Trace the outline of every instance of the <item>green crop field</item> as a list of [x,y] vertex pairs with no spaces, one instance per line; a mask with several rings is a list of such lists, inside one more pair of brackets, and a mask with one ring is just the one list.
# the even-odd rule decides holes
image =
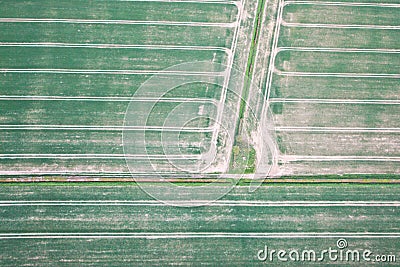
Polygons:
[[[368,160],[370,165],[375,166],[374,173],[398,173],[399,130],[399,78],[400,72],[398,22],[400,9],[396,2],[374,3],[374,1],[352,2],[281,1],[279,5],[278,18],[275,29],[274,42],[268,80],[267,89],[277,131],[277,137],[281,153],[282,173],[311,174],[315,167],[315,174],[328,174],[334,172],[345,173],[349,171],[348,167],[353,165],[351,172],[360,173],[370,173],[372,168],[365,169],[364,161]],[[301,161],[304,165],[304,169],[300,169]],[[327,168],[330,164],[335,167]]]
[[397,74],[400,67],[400,56],[397,54],[368,53],[336,52],[321,52],[285,51],[281,51],[276,58],[276,65],[277,69],[283,72],[301,72],[324,73],[344,73],[349,74],[353,73],[392,74]]
[[[318,185],[300,186],[264,186],[250,194],[247,187],[239,187],[212,205],[193,208],[169,207],[151,199],[137,186],[105,184],[101,186],[79,185],[3,186],[0,195],[1,213],[5,218],[0,227],[0,236],[3,249],[1,253],[2,261],[5,265],[22,264],[29,258],[39,265],[90,264],[94,262],[98,265],[129,265],[133,264],[162,265],[180,262],[195,264],[200,263],[226,265],[230,263],[241,264],[258,264],[257,252],[265,246],[278,249],[302,248],[306,243],[308,249],[321,249],[336,246],[336,239],[345,237],[352,249],[370,248],[374,253],[393,252],[399,246],[397,238],[388,243],[385,239],[385,233],[398,231],[399,219],[399,207],[388,204],[399,199],[399,186],[345,186]],[[308,233],[312,236],[296,238],[298,231]],[[331,233],[354,233],[352,238],[347,234],[337,237]],[[368,239],[368,233],[375,233],[376,238]],[[356,206],[356,203],[369,203],[369,206]],[[318,233],[325,233],[328,238],[320,238]],[[8,238],[6,233],[13,233],[13,239]],[[158,185],[159,190],[170,190]],[[358,262],[345,263],[356,266]],[[280,265],[276,259],[272,264]],[[293,266],[299,263],[291,262]]]
[[[197,155],[207,152],[211,146],[209,133],[220,118],[226,94],[222,85],[228,82],[229,73],[223,73],[233,62],[233,53],[236,48],[239,12],[237,2],[153,1],[108,1],[98,0],[88,3],[84,1],[19,1],[0,1],[0,22],[2,29],[0,36],[0,69],[1,73],[0,100],[1,106],[0,115],[2,146],[0,159],[2,176],[26,173],[51,172],[97,174],[112,172],[130,176],[123,160],[123,142],[138,154],[130,156],[141,158],[145,153],[153,157],[174,153],[188,157],[188,163],[192,164],[191,155]],[[133,127],[125,133],[133,140],[124,140],[122,130],[124,126]],[[190,128],[178,136],[171,131],[176,131],[179,127]],[[211,70],[206,70],[200,66],[205,63],[214,65]],[[210,72],[211,78],[196,77]],[[110,160],[109,166],[104,167],[106,157]],[[224,76],[224,82],[214,82],[221,79],[217,76]],[[178,67],[189,62],[194,64]],[[158,88],[163,84],[169,88]],[[156,132],[165,131],[162,136]],[[113,160],[120,161],[114,165]]]
[[153,21],[214,22],[234,22],[237,11],[234,5],[228,2],[226,4],[216,3],[208,3],[204,4],[196,2],[182,2],[142,1],[104,1],[98,0],[87,3],[83,0],[61,1],[56,3],[51,0],[40,1],[36,0],[32,1],[2,1],[2,7],[0,14],[1,18],[40,18],[69,19],[73,18],[77,19],[116,20]]
[[266,265],[279,266],[337,266],[396,265],[400,258],[400,186],[400,0],[352,0],[232,0],[0,0],[0,247],[0,266],[151,266],[179,265],[248,266]]
[[[342,77],[301,77],[279,76],[274,79],[271,94],[271,96],[276,98],[280,97],[310,99],[360,99],[371,100],[375,99],[388,100],[395,100],[399,99],[397,87],[398,81],[397,79],[376,78],[346,78],[345,84]],[[313,91],[309,89],[315,84],[319,84],[317,87],[313,87]],[[335,88],[335,90],[330,90],[330,88]],[[294,86],[297,90],[293,90]]]
[[225,47],[232,43],[233,32],[222,27],[209,27],[200,25],[195,27],[178,24],[179,25],[159,25],[135,24],[131,25],[119,24],[97,24],[94,22],[89,22],[82,24],[75,24],[47,23],[39,21],[33,23],[20,23],[12,22],[3,24],[0,34],[2,42],[16,43],[21,42],[48,42],[61,43],[59,42],[93,44],[108,44],[106,43],[145,45],[171,45],[214,46]]
[[321,23],[326,24],[341,24],[364,25],[370,25],[395,26],[399,25],[400,12],[397,8],[380,6],[348,6],[316,4],[307,4],[303,5],[300,3],[294,5],[288,4],[285,9],[283,20],[289,23],[306,23],[317,24]]
[[[2,57],[1,63],[4,68],[15,69],[65,69],[92,70],[161,70],[170,66],[186,62],[185,60],[192,61],[203,61],[210,58],[215,54],[218,62],[224,63],[225,54],[220,51],[215,51],[165,50],[141,49],[138,52],[136,48],[128,49],[117,49],[73,48],[75,49],[60,47],[55,48],[49,47],[44,48],[40,47],[1,47],[0,52]],[[155,58],[159,59],[155,62],[151,61]],[[53,55],[57,55],[56,59]]]
[[281,32],[280,41],[280,46],[284,46],[291,41],[297,46],[302,47],[310,47],[329,48],[333,47],[348,48],[354,48],[373,49],[378,47],[382,49],[397,49],[399,40],[398,34],[396,31],[388,29],[371,29],[333,28],[309,29],[311,28],[283,28]]
[[[363,128],[398,128],[400,123],[397,119],[397,115],[400,111],[399,106],[394,104],[392,105],[388,104],[386,105],[358,103],[347,104],[341,103],[308,103],[305,101],[302,103],[284,103],[282,112],[278,115],[276,115],[276,121],[275,122],[277,127],[299,127],[303,126],[314,127],[346,127],[350,128],[354,127]],[[278,105],[281,103],[274,103],[272,107],[274,108],[274,105]]]

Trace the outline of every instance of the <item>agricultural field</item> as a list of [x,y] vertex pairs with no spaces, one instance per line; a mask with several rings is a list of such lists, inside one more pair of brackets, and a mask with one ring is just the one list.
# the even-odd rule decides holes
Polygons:
[[[329,1],[263,0],[0,0],[0,247],[0,266],[122,266],[209,265],[216,266],[283,265],[277,250],[305,250],[308,258],[289,260],[286,265],[356,266],[383,263],[395,266],[400,259],[400,183],[400,0]],[[343,260],[349,253],[371,251],[369,260]],[[321,251],[334,249],[342,254],[336,259],[319,259]],[[310,249],[319,253],[313,260]]]
[[[223,119],[231,121],[236,112],[232,109],[226,117],[225,104],[234,106],[240,96],[239,90],[235,100],[228,96],[227,85],[232,82],[230,70],[234,60],[242,9],[241,1],[109,1],[97,0],[89,2],[80,0],[68,1],[18,1],[0,1],[0,76],[0,122],[2,146],[0,153],[0,176],[7,177],[27,174],[38,175],[112,175],[129,176],[133,173],[150,173],[145,161],[158,166],[157,171],[172,173],[182,172],[169,161],[178,160],[180,165],[191,165],[196,161],[204,161],[202,155],[213,149],[228,159],[233,140],[226,140],[219,136]],[[225,172],[229,164],[216,162],[213,171]],[[226,133],[235,131],[235,123],[230,123]],[[217,138],[223,148],[216,147]],[[126,160],[130,161],[128,170]]]
[[341,1],[337,2],[321,1],[278,1],[277,15],[267,79],[267,94],[274,120],[280,154],[279,159],[280,175],[292,175],[360,173],[400,174],[399,164],[400,138],[399,124],[400,104],[399,100],[400,76],[400,40],[398,32],[400,23],[400,2],[396,1]]
[[[255,193],[249,193],[247,186],[237,187],[221,199],[207,206],[186,208],[165,205],[151,198],[135,185],[108,184],[98,185],[81,185],[60,184],[56,185],[21,186],[3,186],[0,195],[0,213],[3,219],[0,227],[1,259],[3,266],[23,265],[28,258],[35,265],[119,265],[164,265],[168,264],[247,265],[267,264],[281,266],[278,260],[263,262],[257,258],[257,252],[267,246],[272,249],[282,249],[301,248],[318,250],[336,248],[336,243],[339,238],[345,239],[351,249],[369,249],[375,254],[398,255],[399,239],[399,223],[399,187],[395,185],[290,185],[261,186]],[[361,265],[359,261],[333,263],[355,266]],[[170,187],[155,185],[160,190],[169,191]],[[298,266],[299,262],[289,261],[289,266]],[[309,261],[306,265],[318,263]]]

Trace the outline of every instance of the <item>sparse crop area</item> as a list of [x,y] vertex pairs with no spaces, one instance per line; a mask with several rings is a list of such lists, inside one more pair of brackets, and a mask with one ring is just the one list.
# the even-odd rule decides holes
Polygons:
[[[285,175],[301,174],[358,173],[399,173],[399,121],[400,107],[399,97],[400,75],[399,24],[400,4],[394,1],[385,3],[370,1],[343,1],[339,2],[319,1],[279,1],[278,11],[268,81],[268,97],[273,113],[281,153],[280,158],[281,174]],[[365,170],[365,160],[372,167]],[[304,169],[299,166],[304,163]],[[330,163],[333,167],[328,169]]]

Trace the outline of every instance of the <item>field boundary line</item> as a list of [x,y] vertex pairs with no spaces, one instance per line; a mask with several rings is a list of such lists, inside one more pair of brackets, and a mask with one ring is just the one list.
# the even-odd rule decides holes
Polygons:
[[146,21],[124,20],[101,20],[79,19],[48,19],[26,18],[0,18],[0,23],[56,23],[79,24],[105,24],[128,25],[150,25],[173,26],[193,26],[212,27],[233,28],[237,26],[237,22],[225,23],[220,23],[198,22],[188,22],[166,21]]
[[115,233],[110,232],[106,233],[101,233],[6,233],[0,234],[0,239],[94,239],[92,238],[101,239],[121,238],[142,239],[175,239],[198,238],[271,238],[275,239],[290,238],[356,238],[360,239],[367,238],[400,238],[400,233],[396,232],[374,232],[376,233],[368,232],[319,232],[321,233],[313,232],[303,232],[281,233],[250,233],[246,232],[242,233],[220,232],[181,232],[159,233],[153,232],[131,233]]
[[0,95],[0,101],[5,100],[12,101],[16,100],[21,101],[86,101],[103,102],[101,101],[110,102],[153,102],[157,100],[157,102],[176,103],[205,103],[217,105],[217,100],[209,98],[156,98],[146,97],[148,98],[140,97],[90,97],[68,96],[14,96]]
[[275,69],[275,73],[278,75],[283,76],[290,76],[311,77],[341,77],[362,78],[389,78],[398,79],[400,78],[400,74],[396,74],[376,73],[328,73],[321,72],[323,73],[313,72],[295,72],[281,71],[277,69]]
[[182,3],[204,3],[209,4],[207,3],[220,4],[228,4],[235,5],[239,2],[241,1],[237,0],[235,1],[229,0],[225,1],[217,0],[120,0],[118,1],[125,2],[165,2]]
[[386,8],[400,8],[400,4],[386,3],[375,3],[355,2],[339,2],[319,1],[285,1],[285,6],[290,5],[304,5],[335,6],[342,6],[369,7],[381,7]]
[[169,2],[176,3],[196,3],[203,4],[201,3],[208,4],[216,4],[233,5],[237,5],[237,3],[241,1],[237,0],[229,0],[225,1],[217,0],[117,0],[120,2],[164,2],[171,3]]
[[[35,176],[32,176],[32,171],[0,171],[0,184],[7,182],[7,178],[3,176],[12,176],[16,175],[19,178],[10,178],[13,184],[14,181],[21,181],[25,179],[20,176],[31,176],[34,181],[38,181],[36,176],[55,176],[59,177],[65,175],[73,175],[81,178],[70,179],[66,178],[66,182],[74,181],[79,182],[84,181],[97,182],[101,180],[101,178],[108,177],[105,179],[112,179],[112,182],[116,182],[120,181],[116,178],[120,178],[125,181],[129,182],[134,182],[131,172],[116,171],[118,172],[110,172],[104,171],[105,172],[96,171],[98,172],[88,171],[45,171],[35,172]],[[137,173],[136,176],[140,177],[144,177],[149,176],[145,173]],[[83,178],[79,176],[86,176],[90,178]]]
[[294,127],[286,126],[284,127],[275,127],[275,130],[279,132],[313,132],[328,133],[335,132],[364,133],[400,133],[400,128],[375,128],[347,127]]
[[128,155],[124,154],[0,154],[0,159],[159,159],[164,160],[162,159],[187,160],[197,160],[201,159],[201,155],[197,156],[190,154],[167,155],[153,154],[132,154]]
[[306,52],[327,52],[348,53],[373,53],[392,54],[398,54],[400,53],[400,49],[370,49],[348,48],[327,48],[307,47],[281,47],[277,48],[277,53],[285,51]]
[[188,76],[202,76],[207,75],[215,77],[225,76],[226,70],[219,72],[214,72],[178,71],[154,70],[105,70],[97,69],[99,70],[89,69],[14,69],[0,68],[0,73],[46,73],[69,74],[108,74],[119,75],[117,74],[124,75],[156,75],[154,74],[162,75],[183,76],[181,75]]
[[[218,207],[265,207],[400,207],[400,201],[258,201],[232,200],[228,201],[218,200],[214,202],[194,200],[196,201],[172,201],[168,203],[176,205],[197,205],[206,204],[207,206]],[[48,201],[0,201],[0,207],[29,206],[161,206],[165,207],[165,203],[155,200],[146,200],[127,201],[111,200],[67,201]]]
[[209,4],[217,4],[230,5],[234,5],[236,6],[238,2],[241,2],[238,0],[234,1],[230,0],[226,1],[216,0],[120,0],[118,1],[125,2],[164,2],[171,3],[169,2],[176,3],[190,3]]
[[187,132],[206,133],[214,131],[215,125],[208,127],[177,127],[155,126],[101,126],[79,125],[0,125],[0,130],[62,130],[85,131],[147,131],[155,131],[178,132]]
[[103,44],[65,43],[40,42],[31,43],[13,42],[0,42],[0,47],[39,47],[62,48],[87,48],[110,49],[137,49],[160,50],[187,50],[210,51],[220,51],[224,52],[230,56],[231,50],[225,47],[203,46],[187,46],[165,45],[135,45],[113,44]]
[[278,157],[280,161],[285,163],[287,162],[308,161],[369,161],[374,162],[372,161],[381,162],[400,162],[400,157],[377,156],[315,156],[295,155],[282,155]]
[[320,28],[341,29],[370,29],[391,30],[399,30],[400,26],[395,26],[375,25],[370,25],[342,24],[323,24],[317,23],[319,24],[305,23],[289,23],[285,21],[282,21],[282,25],[285,27],[291,27],[312,28]]
[[368,104],[389,105],[398,105],[400,104],[400,100],[380,100],[370,99],[366,100],[358,99],[312,99],[290,98],[271,98],[270,101],[272,103],[294,103],[325,104]]

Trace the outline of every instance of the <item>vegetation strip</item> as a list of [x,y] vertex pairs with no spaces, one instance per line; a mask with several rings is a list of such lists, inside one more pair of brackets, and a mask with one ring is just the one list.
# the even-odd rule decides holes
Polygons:
[[265,3],[265,0],[259,0],[257,10],[253,35],[248,58],[247,66],[245,74],[246,79],[244,84],[244,88],[242,94],[242,98],[240,106],[239,117],[239,121],[243,119],[244,113],[246,109],[246,101],[248,97],[253,74],[254,63],[256,56],[256,51],[258,44],[259,36]]
[[[83,186],[88,185],[92,186],[107,185],[122,185],[126,186],[137,185],[136,182],[151,184],[159,184],[167,182],[179,185],[203,185],[206,183],[216,183],[219,185],[230,184],[235,179],[212,179],[194,178],[190,179],[184,178],[167,178],[160,181],[153,179],[136,177],[135,179],[131,178],[111,177],[83,177],[79,179],[72,179],[69,177],[54,176],[52,177],[24,177],[12,178],[10,177],[0,178],[0,186],[13,185],[29,185],[31,186],[40,185],[44,186],[49,185],[70,185]],[[267,185],[270,186],[274,184],[290,185],[291,184],[309,184],[313,185],[326,184],[400,184],[400,175],[387,175],[383,174],[371,175],[355,175],[331,175],[305,176],[274,178],[265,179],[263,185]],[[249,186],[247,185],[253,181],[250,179],[243,179],[236,184],[239,186]]]

